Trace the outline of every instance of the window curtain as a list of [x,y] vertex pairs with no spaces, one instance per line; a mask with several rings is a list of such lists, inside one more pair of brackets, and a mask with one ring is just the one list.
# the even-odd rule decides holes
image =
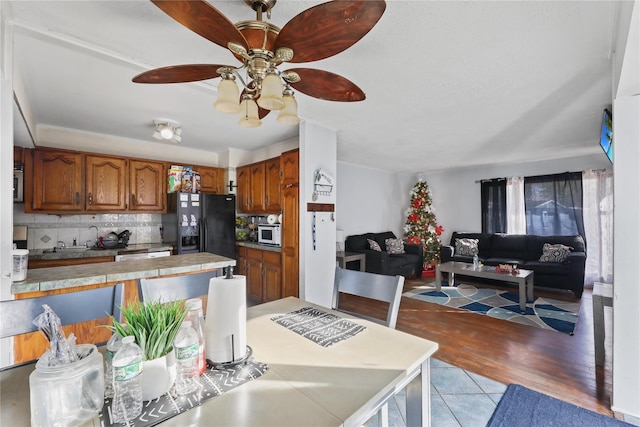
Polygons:
[[585,233],[589,243],[585,271],[585,284],[591,284],[597,282],[613,283],[613,175],[611,171],[605,170],[596,171],[588,170],[582,173],[583,191],[583,202],[584,208],[583,212]]
[[524,190],[524,177],[512,177],[507,179],[506,186],[506,206],[507,214],[506,216],[507,234],[526,234],[526,220],[525,213]]
[[502,233],[506,232],[506,179],[493,179],[493,180],[481,182],[482,227],[482,233]]
[[524,177],[524,191],[527,234],[540,235],[581,235],[587,244],[584,228],[582,208],[583,191],[582,186],[582,172],[568,173],[530,177]]

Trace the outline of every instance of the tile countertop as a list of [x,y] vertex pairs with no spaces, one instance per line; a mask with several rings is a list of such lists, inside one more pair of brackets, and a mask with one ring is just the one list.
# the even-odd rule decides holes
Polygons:
[[[151,243],[147,244],[133,244],[129,245],[125,248],[103,249],[58,249],[54,252],[46,252],[42,249],[33,249],[29,250],[29,259],[38,260],[51,260],[60,259],[79,258],[113,256],[121,254],[141,252],[152,252],[172,250],[173,246],[171,244],[159,243]],[[50,248],[45,251],[50,251]]]
[[46,291],[71,287],[107,283],[149,277],[156,277],[165,275],[185,273],[216,269],[237,265],[235,260],[218,255],[207,253],[197,253],[184,255],[116,262],[45,268],[28,270],[26,280],[19,282],[13,282],[11,288],[12,294],[39,291]]

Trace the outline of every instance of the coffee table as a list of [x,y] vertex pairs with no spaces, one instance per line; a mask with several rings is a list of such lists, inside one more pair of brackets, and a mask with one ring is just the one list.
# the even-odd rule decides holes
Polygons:
[[441,291],[441,273],[445,272],[449,273],[448,280],[449,286],[453,286],[455,273],[467,276],[483,278],[494,280],[502,282],[515,283],[519,285],[519,308],[523,313],[526,309],[526,301],[533,301],[533,284],[534,272],[530,270],[520,269],[518,274],[502,273],[496,272],[495,267],[491,266],[484,266],[474,269],[473,264],[453,261],[449,261],[436,266],[436,290]]

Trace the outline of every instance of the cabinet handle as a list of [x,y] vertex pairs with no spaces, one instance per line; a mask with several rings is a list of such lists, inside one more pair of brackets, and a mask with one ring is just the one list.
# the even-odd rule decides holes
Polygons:
[[80,199],[79,192],[76,192],[75,199],[76,197],[76,205],[79,205],[80,203]]
[[89,193],[88,196],[88,201],[89,205],[92,205],[93,203],[93,198],[92,193]]
[[269,195],[265,196],[265,205],[268,206],[269,206],[269,196],[267,196]]
[[135,206],[136,202],[135,194],[132,194],[131,197],[131,205],[134,206]]

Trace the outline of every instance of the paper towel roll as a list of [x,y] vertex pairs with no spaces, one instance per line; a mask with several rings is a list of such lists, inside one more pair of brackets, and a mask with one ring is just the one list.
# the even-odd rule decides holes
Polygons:
[[207,359],[214,363],[225,363],[240,360],[244,357],[247,351],[246,338],[246,276],[233,276],[233,278],[227,279],[223,277],[217,277],[210,280],[209,286],[205,326],[205,347]]

